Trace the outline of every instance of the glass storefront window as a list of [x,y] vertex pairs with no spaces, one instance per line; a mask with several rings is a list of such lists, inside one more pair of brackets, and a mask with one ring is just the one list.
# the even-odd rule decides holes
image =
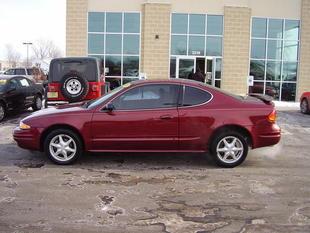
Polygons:
[[268,40],[268,41],[267,58],[270,59],[277,60],[281,60],[282,58],[282,40]]
[[108,73],[105,75],[110,76],[121,76],[121,56],[106,56],[105,59],[105,67],[108,68]]
[[268,38],[272,38],[281,39],[283,38],[283,20],[277,19],[271,19],[269,20],[268,33]]
[[285,31],[284,35],[286,40],[299,40],[299,34],[300,22],[297,20],[285,20]]
[[140,33],[140,14],[138,13],[125,13],[124,16],[124,33]]
[[190,14],[189,17],[189,34],[205,34],[205,19],[206,19],[205,15],[199,14]]
[[283,65],[283,71],[282,80],[285,81],[296,81],[297,79],[297,69],[298,63],[296,62],[284,62]]
[[217,58],[216,61],[215,75],[215,79],[221,79],[222,64],[222,60],[221,58]]
[[139,75],[139,57],[137,56],[124,56],[123,59],[123,76],[134,77],[138,77]]
[[122,13],[106,13],[106,32],[117,32],[121,33],[122,31]]
[[250,93],[254,93],[263,94],[264,92],[264,82],[254,82],[253,86],[251,86],[249,87],[249,91]]
[[209,56],[222,56],[222,38],[220,37],[207,37],[206,42],[206,55]]
[[122,36],[118,34],[107,34],[106,37],[106,54],[121,54],[122,52]]
[[297,61],[298,59],[298,41],[285,41],[284,44],[284,53],[283,57],[284,61]]
[[[289,101],[293,101],[296,96],[296,86],[298,70],[299,31],[300,25],[300,20],[257,18],[252,18],[252,37],[250,69],[250,75],[254,75],[254,80],[260,80],[264,85],[263,94],[267,94],[277,99]],[[257,87],[249,87],[249,91],[251,92],[258,89]],[[265,56],[265,49],[267,45],[267,53]],[[268,28],[268,34],[266,32]]]
[[88,31],[91,32],[104,32],[105,18],[105,13],[99,12],[89,12],[88,17]]
[[251,57],[251,58],[260,59],[265,59],[265,55],[266,51],[265,52],[266,46],[266,41],[261,39],[252,39]]
[[124,35],[123,40],[123,54],[131,54],[138,55],[139,53],[139,49],[140,43],[139,39],[140,39],[139,35],[133,35],[129,34],[131,35]]
[[188,15],[186,14],[173,14],[172,17],[172,26],[171,32],[177,34],[187,34],[188,22]]
[[89,34],[88,37],[88,52],[94,54],[103,54],[104,52],[104,35],[100,34]]
[[190,36],[189,39],[189,55],[200,56],[204,56],[205,50],[204,52],[205,42],[205,37],[203,36]]
[[208,15],[207,18],[207,34],[210,35],[223,35],[223,16],[213,15]]
[[267,26],[267,19],[259,18],[253,18],[252,21],[252,37],[259,38],[266,38]]
[[281,62],[268,61],[267,63],[266,78],[267,80],[276,81],[280,81],[281,79]]
[[251,60],[250,65],[250,75],[253,76],[254,76],[254,80],[264,80],[265,70],[265,61],[263,60]]
[[187,53],[187,36],[179,35],[173,35],[171,39],[171,54],[174,55],[186,55]]

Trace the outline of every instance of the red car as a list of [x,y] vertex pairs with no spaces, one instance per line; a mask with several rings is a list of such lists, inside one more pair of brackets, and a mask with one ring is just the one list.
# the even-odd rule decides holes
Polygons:
[[310,100],[310,92],[306,92],[304,93],[303,93],[300,99],[300,109],[303,114],[309,114],[310,112],[310,108],[309,104]]
[[189,80],[173,79],[175,80],[139,81],[127,84],[96,100],[45,109],[22,120],[19,127],[14,130],[14,138],[20,147],[32,150],[44,151],[52,161],[58,164],[70,164],[83,154],[83,151],[98,152],[210,152],[218,165],[225,167],[234,167],[242,163],[246,158],[249,147],[254,148],[274,145],[280,141],[281,131],[275,122],[276,118],[276,112],[270,99],[261,95],[242,97],[233,95],[204,84]]

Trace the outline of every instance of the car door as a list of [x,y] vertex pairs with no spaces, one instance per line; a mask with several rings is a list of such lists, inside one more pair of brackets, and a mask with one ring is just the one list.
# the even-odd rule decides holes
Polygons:
[[211,131],[210,128],[214,122],[213,111],[210,109],[208,109],[208,104],[212,99],[213,97],[211,93],[201,88],[188,86],[183,86],[182,98],[182,102],[179,108],[179,146],[180,150],[189,151],[203,151],[206,149],[209,136]]
[[5,97],[7,101],[7,105],[9,109],[10,110],[14,110],[24,108],[25,96],[22,90],[21,85],[18,79],[17,78],[13,78],[11,79],[10,79],[7,85],[6,95]]
[[31,84],[27,78],[18,78],[19,81],[21,86],[21,90],[24,96],[24,106],[27,107],[31,107],[34,102],[34,100],[35,96],[33,91],[32,88]]
[[112,111],[106,111],[102,110],[94,113],[92,124],[92,141],[94,150],[105,151],[157,151],[178,150],[178,114],[177,105],[180,89],[180,85],[170,84],[146,84],[148,85],[137,86],[130,89],[120,95],[110,102],[115,109]]

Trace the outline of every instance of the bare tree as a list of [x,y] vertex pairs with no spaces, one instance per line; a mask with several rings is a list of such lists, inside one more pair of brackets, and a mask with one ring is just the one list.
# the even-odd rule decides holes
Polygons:
[[33,47],[32,47],[35,58],[38,59],[43,60],[48,58],[51,59],[53,58],[62,56],[62,53],[60,49],[55,45],[53,41],[40,39],[35,43],[34,43]]
[[21,54],[15,50],[11,44],[6,44],[5,48],[6,50],[6,58],[8,62],[10,67],[16,67],[19,62],[21,58]]

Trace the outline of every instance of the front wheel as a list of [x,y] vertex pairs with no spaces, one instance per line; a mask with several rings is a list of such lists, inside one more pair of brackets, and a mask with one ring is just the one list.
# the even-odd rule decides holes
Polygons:
[[34,102],[32,106],[33,111],[37,111],[41,109],[42,107],[42,97],[39,95],[37,95],[34,100]]
[[4,104],[3,105],[0,101],[0,122],[5,118],[6,114],[6,110]]
[[61,165],[66,165],[71,164],[77,160],[82,154],[83,148],[81,140],[73,131],[65,129],[57,129],[48,134],[48,135],[45,140],[44,146],[44,150],[48,157],[55,163]]
[[246,158],[248,151],[248,145],[245,138],[238,132],[232,131],[227,132],[223,132],[218,134],[211,143],[210,151],[215,161],[219,166],[227,168],[232,168],[237,166],[241,164]]

